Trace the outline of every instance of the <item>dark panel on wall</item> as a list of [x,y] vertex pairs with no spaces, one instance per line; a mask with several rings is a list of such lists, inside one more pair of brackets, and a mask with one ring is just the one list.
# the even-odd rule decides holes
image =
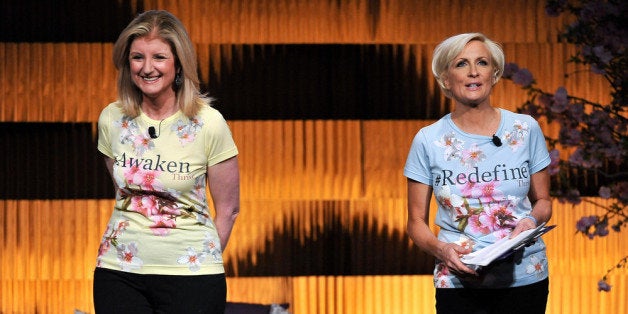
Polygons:
[[[277,230],[265,240],[265,245],[257,248],[256,252],[245,258],[229,261],[225,264],[227,276],[328,276],[375,275],[399,275],[432,274],[435,262],[434,257],[426,253],[413,244],[404,231],[377,227],[374,221],[365,216],[357,216],[349,223],[343,223],[339,214],[332,209],[335,201],[331,201],[317,209],[324,213],[325,221],[324,225],[312,226],[312,230],[305,240],[300,239],[304,229],[294,218],[287,219],[281,231]],[[294,208],[295,213],[301,208]]]
[[106,170],[101,154],[97,152],[95,140],[92,135],[92,126],[88,123],[0,123],[0,147],[3,151],[0,155],[0,199],[102,199],[114,197],[111,180]]
[[[30,0],[2,0],[0,4],[0,41],[5,42],[114,42],[122,30],[136,14],[132,9],[129,1],[110,1],[88,0],[84,1],[68,0],[35,1]],[[143,1],[137,1],[137,12],[143,12]]]
[[434,87],[429,87],[427,82],[434,81],[430,73],[417,73],[417,66],[413,54],[404,62],[402,46],[396,45],[260,45],[226,46],[222,48],[234,50],[228,55],[243,57],[221,58],[220,68],[210,67],[209,86],[202,87],[217,99],[215,106],[229,119],[421,119],[438,119],[445,113],[440,108],[445,108],[438,91],[433,94]]

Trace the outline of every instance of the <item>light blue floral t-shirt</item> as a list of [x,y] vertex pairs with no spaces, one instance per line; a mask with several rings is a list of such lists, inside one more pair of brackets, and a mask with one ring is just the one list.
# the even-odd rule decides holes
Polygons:
[[[517,222],[531,212],[531,204],[527,196],[529,191],[531,175],[547,167],[551,163],[543,134],[536,120],[529,116],[500,109],[501,119],[496,136],[500,138],[501,147],[493,143],[492,137],[470,134],[459,129],[453,122],[450,113],[433,124],[422,129],[417,133],[412,143],[403,174],[410,179],[432,186],[438,206],[435,222],[440,228],[438,238],[445,242],[452,242],[471,248],[475,251],[509,235]],[[434,283],[437,288],[483,287],[490,288],[512,287],[532,284],[548,277],[548,270],[545,243],[540,239],[532,245],[519,252],[482,269],[479,277],[458,277],[451,273],[441,261],[437,260],[434,272]]]

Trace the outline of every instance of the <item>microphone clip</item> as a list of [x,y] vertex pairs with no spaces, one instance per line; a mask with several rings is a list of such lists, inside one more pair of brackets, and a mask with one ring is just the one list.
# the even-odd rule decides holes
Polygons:
[[148,133],[150,137],[150,138],[155,139],[159,137],[158,133],[157,135],[156,132],[155,127],[151,126],[148,129]]

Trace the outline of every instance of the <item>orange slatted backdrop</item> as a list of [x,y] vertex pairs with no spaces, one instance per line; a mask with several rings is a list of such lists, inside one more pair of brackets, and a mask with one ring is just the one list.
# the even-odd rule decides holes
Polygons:
[[[414,133],[448,108],[430,74],[429,62],[434,45],[446,37],[458,32],[481,31],[503,44],[507,59],[531,70],[541,87],[553,91],[561,85],[580,97],[607,103],[609,89],[599,78],[583,73],[565,78],[564,74],[579,70],[573,65],[564,63],[576,48],[556,41],[559,28],[566,20],[546,18],[542,0],[505,1],[411,0],[311,0],[219,0],[148,1],[117,1],[135,9],[168,9],[185,23],[199,53],[199,71],[204,84],[228,80],[242,60],[261,57],[249,54],[251,45],[366,45],[380,49],[389,49],[420,76],[427,77],[418,99],[438,99],[438,104],[421,103],[428,118],[382,119],[331,118],[327,119],[228,119],[241,154],[242,209],[225,255],[230,301],[265,303],[290,303],[290,311],[295,314],[434,313],[432,277],[408,267],[426,261],[405,236],[406,190],[402,169]],[[112,207],[112,199],[13,199],[0,196],[0,313],[70,313],[75,309],[93,313],[90,285],[98,246]],[[116,98],[116,72],[111,60],[112,42],[0,42],[0,123],[87,123],[96,139],[96,122],[101,109]],[[551,283],[548,313],[628,313],[628,275],[624,269],[614,273],[609,280],[614,289],[609,293],[597,293],[596,281],[628,251],[625,232],[592,241],[575,234],[575,222],[582,216],[600,212],[591,205],[572,206],[555,201],[553,223],[559,227],[545,236],[549,250]],[[526,94],[509,81],[502,81],[494,91],[493,104],[513,110],[526,99]],[[350,275],[312,274],[309,267],[323,264],[336,269],[350,265]],[[7,185],[21,175],[35,176],[37,168],[24,173],[0,174]],[[330,236],[338,237],[331,249],[320,247],[318,239]],[[0,142],[6,160],[10,160],[13,149]],[[372,264],[385,265],[385,273],[372,274]],[[273,275],[283,268],[303,271],[286,275]],[[542,123],[545,133],[556,134],[556,128]],[[295,252],[314,252],[285,260]],[[346,261],[334,260],[341,255]]]

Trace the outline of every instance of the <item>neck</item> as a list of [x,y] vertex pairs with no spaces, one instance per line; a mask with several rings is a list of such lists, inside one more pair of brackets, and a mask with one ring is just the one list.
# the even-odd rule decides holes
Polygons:
[[141,107],[143,112],[148,116],[153,119],[158,120],[162,120],[174,114],[179,110],[174,97],[165,99],[155,99],[149,98],[145,96],[142,103]]
[[496,133],[500,122],[500,113],[498,109],[490,106],[475,107],[465,106],[459,106],[452,112],[451,117],[454,123],[462,130],[468,133],[490,136]]

